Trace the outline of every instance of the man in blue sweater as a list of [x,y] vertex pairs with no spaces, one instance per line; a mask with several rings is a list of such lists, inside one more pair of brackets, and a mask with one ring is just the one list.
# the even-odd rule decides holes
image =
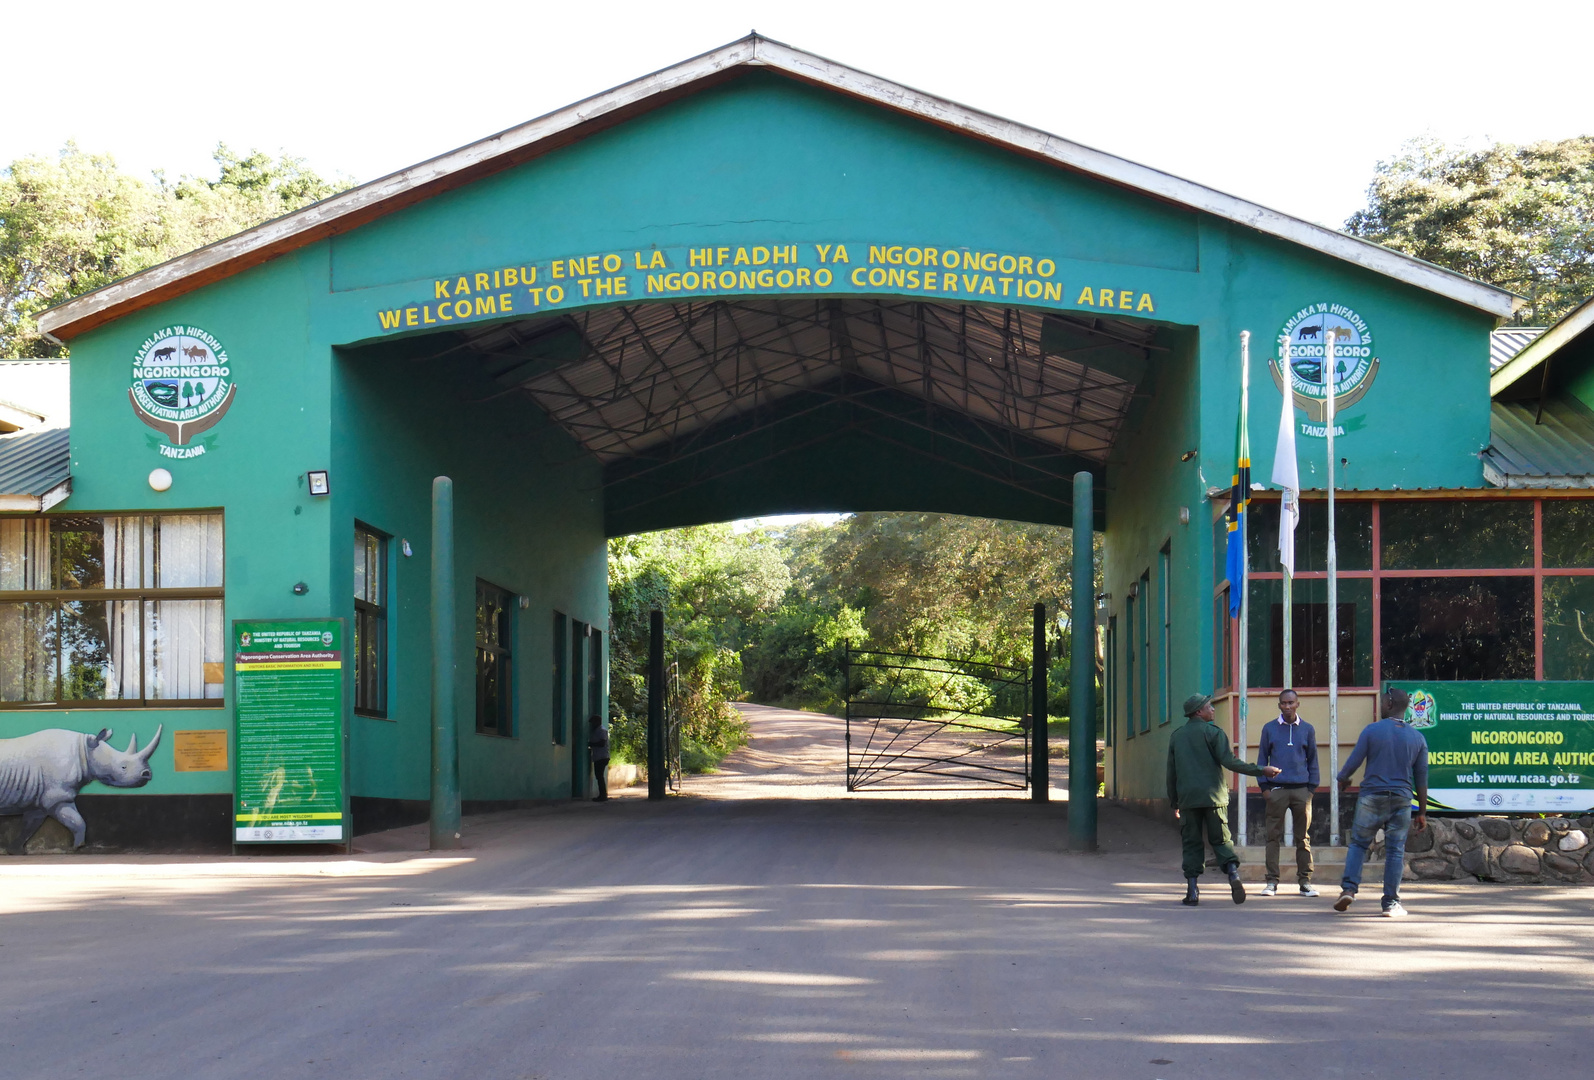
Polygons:
[[1428,750],[1425,738],[1403,720],[1410,700],[1406,691],[1391,688],[1382,697],[1382,719],[1364,729],[1337,779],[1341,790],[1348,788],[1352,774],[1365,762],[1366,766],[1357,803],[1346,860],[1342,891],[1333,909],[1346,912],[1357,894],[1366,855],[1380,827],[1385,831],[1385,862],[1382,914],[1390,918],[1407,914],[1399,901],[1399,887],[1403,872],[1405,841],[1413,821],[1412,804],[1413,788],[1417,796],[1416,829],[1421,832],[1426,826],[1425,808],[1428,801]]
[[1299,697],[1294,689],[1286,689],[1278,696],[1280,715],[1262,728],[1257,762],[1278,767],[1282,771],[1276,776],[1259,782],[1266,801],[1265,828],[1266,841],[1265,860],[1266,884],[1261,894],[1265,896],[1276,896],[1280,879],[1280,852],[1287,814],[1293,816],[1298,885],[1301,896],[1316,897],[1318,893],[1311,883],[1314,866],[1309,834],[1314,794],[1320,780],[1318,750],[1313,726],[1298,717]]

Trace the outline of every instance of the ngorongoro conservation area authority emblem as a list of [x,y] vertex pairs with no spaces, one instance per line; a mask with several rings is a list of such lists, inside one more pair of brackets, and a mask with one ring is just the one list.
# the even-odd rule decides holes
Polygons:
[[227,353],[218,340],[206,331],[194,326],[171,326],[160,329],[145,339],[134,359],[129,399],[140,421],[166,436],[171,446],[159,445],[163,457],[190,458],[204,452],[203,445],[189,446],[195,436],[215,426],[228,411],[237,393]]
[[[1379,367],[1371,328],[1357,312],[1340,303],[1322,302],[1302,306],[1285,321],[1274,344],[1274,357],[1269,360],[1269,372],[1282,393],[1287,384],[1297,408],[1305,412],[1310,421],[1299,428],[1302,435],[1324,437],[1329,385],[1334,387],[1337,435],[1359,427],[1361,418],[1349,424],[1341,413],[1361,399],[1374,384]],[[1289,342],[1287,358],[1283,356],[1285,341]]]

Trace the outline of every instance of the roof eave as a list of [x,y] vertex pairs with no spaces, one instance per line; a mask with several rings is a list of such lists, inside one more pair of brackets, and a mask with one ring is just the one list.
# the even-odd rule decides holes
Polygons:
[[1518,381],[1594,324],[1594,297],[1591,297],[1559,320],[1498,369],[1490,378],[1490,393],[1493,398]]
[[612,124],[715,81],[739,67],[765,67],[1217,217],[1301,245],[1500,318],[1510,317],[1525,301],[1511,293],[1388,249],[1008,120],[874,76],[758,36],[749,36],[230,237],[49,309],[38,316],[40,331],[55,340],[69,339],[106,322],[257,265],[268,260],[558,148],[591,129]]

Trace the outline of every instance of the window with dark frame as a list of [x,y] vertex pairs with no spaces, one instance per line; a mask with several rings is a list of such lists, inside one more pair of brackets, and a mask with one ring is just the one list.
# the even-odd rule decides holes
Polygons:
[[387,536],[356,521],[354,533],[354,707],[357,714],[378,718],[387,718],[388,647],[387,634]]
[[604,674],[603,633],[598,628],[592,627],[589,634],[588,693],[587,716],[603,716]]
[[1151,595],[1150,572],[1149,568],[1140,576],[1140,596],[1138,633],[1140,654],[1139,661],[1140,684],[1138,688],[1141,703],[1140,728],[1141,733],[1148,731],[1151,709]]
[[1125,603],[1125,704],[1126,738],[1133,739],[1136,733],[1135,716],[1136,695],[1135,691],[1136,665],[1135,659],[1136,647],[1135,627],[1136,603],[1135,591],[1132,587]]
[[1171,624],[1172,616],[1171,593],[1171,539],[1160,548],[1158,567],[1159,619],[1160,623],[1158,712],[1159,725],[1171,722]]
[[572,619],[570,639],[570,678],[568,689],[570,714],[578,740],[585,740],[586,722],[585,700],[587,695],[590,626],[584,622]]
[[[1352,499],[1337,502],[1339,677],[1343,688],[1369,690],[1388,679],[1515,680],[1581,680],[1594,675],[1594,498],[1531,497]],[[1277,561],[1278,502],[1253,501],[1250,649],[1254,683],[1319,688],[1327,683],[1326,501],[1307,499],[1296,534],[1297,562],[1291,617],[1294,639],[1291,672],[1282,671],[1282,573]],[[1223,619],[1219,656],[1232,651],[1238,621]],[[1228,591],[1220,576],[1216,595]]]
[[565,614],[555,611],[553,618],[552,645],[552,681],[551,732],[552,742],[556,745],[564,745],[568,739],[568,722],[566,688],[568,676],[568,619]]
[[25,708],[46,703],[74,707],[222,707],[225,675],[223,514],[218,511],[185,511],[176,513],[0,516],[0,708]]
[[476,586],[476,730],[480,733],[504,737],[513,737],[513,637],[512,614],[515,599],[507,591],[478,579]]
[[1114,746],[1116,742],[1115,736],[1118,713],[1117,705],[1119,696],[1117,681],[1117,616],[1109,616],[1107,620],[1104,676],[1103,680],[1105,700],[1103,704],[1106,720],[1106,745]]

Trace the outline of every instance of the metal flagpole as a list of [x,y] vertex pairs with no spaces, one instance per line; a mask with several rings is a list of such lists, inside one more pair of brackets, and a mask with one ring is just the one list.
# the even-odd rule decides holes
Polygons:
[[[1238,696],[1238,756],[1244,758],[1247,753],[1248,723],[1248,642],[1249,612],[1248,563],[1248,514],[1245,510],[1245,501],[1250,496],[1247,490],[1240,493],[1239,537],[1241,568],[1240,581],[1234,585],[1241,590],[1237,680]],[[1238,802],[1236,819],[1237,841],[1243,845],[1248,842],[1247,821],[1247,777],[1236,773]],[[1248,424],[1249,362],[1249,330],[1240,333],[1242,369],[1241,424]]]
[[1339,751],[1338,726],[1338,650],[1337,583],[1337,558],[1335,524],[1336,457],[1335,452],[1335,400],[1337,392],[1337,378],[1334,368],[1334,345],[1337,335],[1334,329],[1325,334],[1323,373],[1326,386],[1327,498],[1327,630],[1329,733],[1331,770],[1330,789],[1331,847],[1340,845],[1340,803],[1337,779]]
[[[1293,656],[1293,534],[1288,548],[1291,557],[1283,567],[1282,672],[1282,689],[1292,687]],[[1289,339],[1287,334],[1281,338],[1280,368],[1283,381],[1283,410],[1290,428],[1289,451],[1294,452],[1293,426],[1294,415],[1290,377],[1291,352]],[[1294,485],[1285,487],[1280,505],[1279,526],[1281,533],[1280,552],[1284,552],[1283,531],[1288,527],[1292,534],[1298,509],[1298,476]],[[1276,459],[1274,469],[1276,483],[1280,474],[1280,464]],[[1286,814],[1286,829],[1292,824],[1292,815]],[[1294,461],[1290,461],[1290,474],[1295,475]],[[1284,446],[1282,437],[1279,446]]]
[[[1293,686],[1293,577],[1295,561],[1295,530],[1298,522],[1300,485],[1295,435],[1295,410],[1290,377],[1291,349],[1287,333],[1280,338],[1280,372],[1282,376],[1282,397],[1280,421],[1271,480],[1282,489],[1278,523],[1278,552],[1282,573],[1282,657],[1281,690]],[[1294,845],[1293,814],[1285,814],[1284,844],[1290,848]]]

